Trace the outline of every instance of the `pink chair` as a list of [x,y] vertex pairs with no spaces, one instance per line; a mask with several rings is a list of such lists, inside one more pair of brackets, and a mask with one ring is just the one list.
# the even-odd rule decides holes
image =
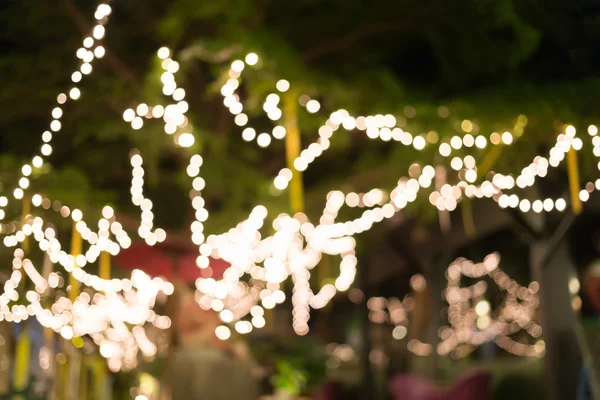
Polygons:
[[412,375],[400,375],[393,378],[392,379],[389,385],[389,390],[395,400],[441,400],[441,391],[430,382],[424,378]]
[[491,377],[489,373],[485,372],[475,372],[461,377],[450,389],[441,389],[437,387],[432,383],[424,378],[416,376],[406,375],[401,375],[391,379],[389,386],[389,390],[395,400],[487,400],[491,398]]
[[340,383],[332,381],[326,381],[323,385],[321,389],[313,398],[313,400],[336,400],[341,398],[342,394],[342,386]]
[[464,376],[446,393],[446,397],[443,399],[454,400],[484,400],[491,399],[491,376],[488,372],[478,371]]

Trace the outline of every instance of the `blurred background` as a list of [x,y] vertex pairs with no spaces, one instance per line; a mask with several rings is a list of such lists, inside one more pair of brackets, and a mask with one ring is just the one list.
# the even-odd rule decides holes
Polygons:
[[[597,195],[600,142],[597,138],[600,49],[600,5],[595,1],[473,0],[440,1],[278,0],[115,0],[101,4],[83,0],[5,1],[0,4],[0,217],[0,284],[0,397],[31,399],[297,399],[596,399],[600,300],[600,205]],[[264,212],[256,231],[266,247],[254,243],[249,257],[239,244],[240,223]],[[285,261],[270,267],[280,245],[275,234],[297,223]],[[318,240],[312,230],[341,223],[346,241]],[[218,296],[219,282],[231,283],[225,296]],[[102,286],[91,278],[100,277],[113,285]],[[284,275],[267,275],[270,268]]]

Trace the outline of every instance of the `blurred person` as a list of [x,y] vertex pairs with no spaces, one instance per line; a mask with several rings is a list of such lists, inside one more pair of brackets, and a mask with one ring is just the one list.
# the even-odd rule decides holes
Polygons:
[[224,341],[217,338],[215,334],[215,328],[221,324],[216,312],[202,310],[195,300],[193,294],[183,285],[178,285],[179,294],[179,308],[174,325],[176,338],[176,344],[169,371],[172,400],[253,400],[258,398],[258,382],[253,375],[253,365],[248,347],[243,342],[232,340]]

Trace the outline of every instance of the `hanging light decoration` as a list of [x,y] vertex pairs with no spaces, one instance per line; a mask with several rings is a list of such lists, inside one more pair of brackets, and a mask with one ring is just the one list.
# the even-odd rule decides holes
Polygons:
[[[361,193],[333,191],[327,195],[325,208],[318,223],[312,223],[304,213],[278,215],[271,221],[275,233],[266,237],[261,232],[269,212],[262,204],[254,207],[248,218],[223,234],[204,234],[204,223],[209,217],[202,194],[206,183],[200,175],[203,159],[200,154],[192,154],[186,171],[192,180],[191,204],[195,211],[195,219],[191,226],[191,239],[198,247],[197,266],[202,269],[209,268],[210,257],[227,261],[231,266],[220,279],[200,278],[197,282],[197,300],[203,308],[216,310],[225,324],[232,324],[238,332],[244,334],[265,325],[264,311],[286,300],[281,284],[290,277],[294,284],[292,299],[295,331],[299,334],[307,333],[310,308],[323,308],[338,291],[346,291],[354,281],[357,264],[354,235],[371,229],[374,224],[391,217],[416,200],[419,192],[430,187],[439,170],[432,165],[412,167],[390,192],[377,188]],[[96,232],[87,226],[80,211],[65,206],[58,208],[63,217],[72,219],[87,248],[83,254],[70,254],[63,250],[55,232],[38,217],[29,219],[20,229],[3,238],[6,247],[16,247],[31,235],[53,263],[58,263],[78,281],[104,294],[95,302],[84,297],[73,301],[69,308],[101,303],[126,310],[141,305],[151,310],[154,300],[141,293],[171,294],[173,285],[163,280],[137,277],[145,289],[133,285],[134,278],[106,280],[83,271],[85,264],[95,262],[103,250],[115,256],[132,242],[110,207],[105,207]],[[545,177],[549,167],[557,167],[570,149],[581,150],[583,142],[575,136],[575,128],[568,125],[551,150],[549,159],[539,156],[516,177],[494,173],[478,183],[478,168],[475,155],[450,157],[455,150],[484,149],[490,142],[494,147],[514,144],[515,134],[508,132],[473,136],[473,122],[466,120],[460,124],[465,133],[439,145],[438,152],[458,174],[457,184],[447,184],[429,194],[429,201],[440,210],[453,211],[464,197],[491,197],[502,207],[519,208],[522,212],[563,211],[567,205],[565,199],[521,199],[508,191],[534,185],[536,176]],[[329,148],[332,135],[340,129],[364,131],[368,138],[397,143],[421,151],[435,143],[437,135],[415,135],[402,129],[393,115],[352,116],[348,111],[341,109],[330,114],[318,131],[319,138],[304,149],[289,168],[282,169],[273,180],[274,187],[283,191],[292,179],[293,171],[304,171]],[[141,103],[124,111],[123,118],[135,130],[143,129],[146,120],[162,118],[165,133],[172,136],[176,147],[191,148],[195,143],[193,127],[186,115],[190,105],[185,101],[186,90],[177,86],[176,77],[179,67],[169,48],[161,47],[156,55],[161,59],[163,92],[169,99],[166,105]],[[285,127],[276,124],[269,134],[251,127],[239,94],[240,78],[246,67],[259,65],[259,56],[251,52],[241,60],[232,61],[226,82],[221,88],[224,104],[234,117],[235,124],[243,128],[242,139],[256,142],[260,147],[267,147],[286,136]],[[22,175],[12,195],[16,200],[29,201],[25,194],[30,188],[29,176],[34,168],[40,168],[53,151],[51,141],[53,133],[60,130],[64,103],[80,99],[82,91],[75,85],[68,92],[59,94],[48,131],[43,132],[40,153],[22,168]],[[131,156],[133,171],[131,190],[132,203],[140,208],[141,222],[137,233],[150,246],[166,240],[165,231],[153,225],[152,201],[143,195],[143,160],[141,154]],[[105,25],[111,12],[110,5],[102,4],[95,10],[96,24],[76,54],[82,63],[71,76],[74,85],[93,72],[92,62],[104,56],[105,50],[100,41],[106,35]],[[309,284],[311,270],[316,267],[323,254],[340,256],[339,274],[332,284],[325,285],[314,294]],[[15,282],[22,279],[21,267],[39,288],[49,284],[16,251],[14,276],[6,283],[2,307],[7,307],[17,294]],[[283,116],[279,95],[274,92],[266,97],[263,108],[269,119],[277,123]],[[342,222],[336,221],[343,205],[365,208],[360,217]],[[318,101],[303,94],[298,100],[309,113],[318,113],[322,108]],[[35,302],[30,300],[29,306],[13,306],[17,312],[2,312],[6,316],[43,315],[26,309]],[[579,195],[580,201],[587,201],[590,192],[600,188],[599,181],[589,182]],[[31,201],[34,206],[48,209],[51,201],[40,194],[32,194]],[[600,155],[600,143],[595,126],[590,126],[588,132],[593,138],[594,154]],[[292,84],[282,78],[275,86],[277,93],[287,92]],[[0,197],[0,217],[4,217],[9,198]],[[87,329],[70,324],[73,334],[82,334]],[[138,337],[140,343],[145,343],[138,328],[127,340]],[[414,117],[416,109],[407,106],[404,114]],[[52,318],[69,309],[65,300],[60,300],[65,305]],[[45,324],[63,328],[47,318]],[[225,337],[225,327],[219,327],[220,337]],[[448,110],[440,108],[440,117],[448,114]]]
[[[539,306],[539,284],[534,281],[527,286],[521,286],[499,268],[500,256],[496,253],[491,253],[479,264],[463,258],[456,259],[446,270],[447,285],[442,294],[448,304],[447,313],[449,325],[439,329],[438,333],[441,340],[437,347],[438,354],[455,358],[465,357],[482,344],[492,341],[505,350],[515,355],[531,357],[542,357],[545,352],[545,342],[539,339],[542,334],[542,327],[535,322],[535,314]],[[413,311],[414,301],[412,295],[407,295],[402,302],[396,298],[373,297],[368,300],[369,318],[372,322],[382,324],[388,322],[395,326],[392,335],[398,341],[406,336],[406,327],[409,323],[409,314]],[[500,304],[494,308],[486,298],[489,289],[485,277],[491,279],[505,295]],[[408,351],[420,356],[428,356],[433,350],[432,345],[412,338],[407,344]],[[417,292],[423,290],[426,284],[424,278],[417,274],[411,278],[411,287]],[[519,342],[510,337],[524,330],[536,341],[532,344]],[[474,284],[467,287],[460,286],[462,277],[477,280]]]

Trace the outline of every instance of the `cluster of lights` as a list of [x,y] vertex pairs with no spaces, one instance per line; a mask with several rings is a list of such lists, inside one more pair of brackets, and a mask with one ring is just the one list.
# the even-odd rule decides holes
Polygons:
[[[141,209],[141,222],[138,230],[138,234],[148,245],[153,246],[154,244],[163,242],[166,238],[166,233],[163,229],[159,228],[152,231],[154,215],[152,211],[153,204],[151,200],[143,196],[144,173],[144,169],[142,168],[143,160],[140,154],[133,154],[130,160],[132,168],[131,197],[132,203]],[[117,240],[124,231],[118,226],[116,230],[113,223],[110,228],[117,236]],[[107,216],[104,212],[108,209],[105,207],[103,212],[105,219]],[[113,215],[112,209],[107,214]],[[120,241],[121,245],[125,244]]]
[[[159,278],[152,279],[139,270],[133,272],[131,280],[124,280],[124,286],[119,290],[107,289],[101,292],[84,291],[73,301],[64,296],[59,296],[49,309],[41,304],[43,295],[49,295],[48,290],[60,288],[62,279],[55,273],[50,273],[47,280],[37,271],[31,260],[24,258],[24,252],[20,247],[14,251],[13,270],[10,279],[4,283],[4,292],[0,297],[0,319],[12,322],[21,322],[33,316],[45,327],[53,330],[68,340],[77,336],[90,335],[94,341],[99,346],[101,355],[108,359],[108,364],[112,371],[117,371],[123,367],[130,369],[136,366],[138,350],[146,356],[153,356],[156,352],[156,346],[147,338],[144,327],[145,323],[152,323],[156,328],[167,329],[171,323],[168,317],[156,315],[152,308],[161,289],[167,294],[173,293],[173,286]],[[30,290],[24,295],[28,305],[10,304],[19,300],[18,288],[24,276],[23,271],[35,285],[35,291]],[[35,234],[42,234],[38,217],[32,226]]]
[[[200,278],[197,282],[199,303],[201,307],[218,312],[223,323],[234,323],[235,330],[242,334],[249,333],[253,328],[260,328],[265,325],[264,309],[271,309],[285,300],[285,293],[280,289],[284,281],[290,276],[294,283],[292,298],[293,312],[293,326],[296,332],[302,335],[307,333],[310,307],[319,308],[324,307],[337,290],[346,290],[355,272],[356,260],[354,256],[354,240],[347,241],[331,240],[318,243],[325,248],[315,248],[313,240],[314,228],[303,214],[298,214],[293,217],[283,214],[273,220],[274,235],[262,239],[260,232],[267,214],[266,208],[259,206],[253,210],[248,219],[226,233],[219,235],[209,235],[205,244],[200,246],[201,252],[226,261],[232,265],[225,272],[222,279]],[[334,255],[338,254],[342,256],[340,276],[334,285],[326,285],[317,293],[313,293],[309,285],[310,271],[318,265],[323,252]],[[229,330],[222,326],[216,332],[218,337],[226,339],[229,335]],[[251,277],[248,284],[240,279],[245,273]],[[251,315],[251,322],[241,320],[248,315]],[[352,275],[350,280],[346,275]]]
[[[500,257],[496,252],[486,257],[482,263],[474,263],[461,257],[449,266],[446,272],[448,283],[443,295],[448,303],[448,319],[450,326],[441,328],[438,333],[442,340],[436,348],[440,355],[449,355],[454,358],[460,358],[469,354],[481,344],[492,341],[505,350],[519,356],[540,357],[546,352],[543,340],[538,340],[533,344],[523,344],[510,337],[523,329],[534,338],[540,338],[543,329],[534,321],[534,315],[539,305],[539,284],[534,281],[526,287],[518,284],[499,268]],[[494,282],[506,295],[500,305],[494,310],[484,296],[487,290],[487,284],[483,277],[490,277]],[[460,283],[462,277],[478,280],[470,287],[461,287]]]
[[[170,326],[170,318],[156,315],[152,310],[159,292],[168,295],[173,292],[173,285],[159,278],[152,279],[139,270],[133,271],[131,279],[103,279],[82,269],[86,264],[95,262],[103,251],[115,256],[123,248],[129,247],[132,241],[114,217],[114,211],[109,205],[103,208],[97,231],[90,229],[84,221],[82,212],[37,194],[25,199],[25,192],[30,186],[29,177],[35,168],[43,167],[44,158],[52,154],[51,140],[54,133],[61,129],[62,106],[70,99],[77,100],[81,95],[79,88],[73,87],[66,96],[63,92],[57,96],[58,106],[53,109],[50,130],[43,133],[40,154],[35,156],[30,164],[25,164],[21,170],[22,175],[13,194],[16,199],[31,202],[33,206],[56,210],[64,218],[72,218],[74,229],[90,246],[84,254],[70,254],[62,250],[55,229],[40,218],[27,215],[20,229],[3,229],[4,233],[12,233],[3,239],[5,247],[17,247],[14,253],[12,276],[4,283],[4,292],[0,297],[0,318],[19,323],[33,315],[44,326],[58,332],[66,339],[89,334],[100,348],[101,354],[108,359],[109,367],[115,371],[122,367],[131,368],[135,366],[139,349],[146,357],[155,354],[156,346],[148,340],[143,325],[151,322],[156,328],[165,329]],[[34,238],[51,263],[58,263],[78,281],[95,290],[95,292],[84,291],[73,300],[60,295],[47,309],[41,305],[42,295],[48,295],[47,290],[59,288],[62,278],[54,272],[48,274],[47,279],[40,274],[29,259],[24,258],[24,251],[18,246],[30,236]],[[105,25],[112,8],[106,4],[100,4],[95,13],[97,24],[93,27],[91,36],[84,39],[82,47],[76,52],[81,64],[78,71],[73,72],[71,78],[74,83],[79,83],[84,76],[92,72],[91,61],[104,56],[106,50],[98,43],[105,35]],[[132,184],[132,201],[142,209],[142,221],[139,231],[140,236],[150,243],[163,241],[167,235],[160,228],[152,232],[152,203],[142,195],[143,173],[140,160],[134,156],[132,160],[134,178]],[[18,287],[23,278],[23,271],[35,286],[35,291],[28,291],[25,296],[26,305],[12,304],[19,299]],[[3,196],[0,200],[0,217],[4,218],[8,199]],[[143,111],[143,107],[138,107],[138,112]],[[110,239],[111,232],[115,240]]]
[[[411,296],[407,296],[404,300],[400,300],[394,297],[387,299],[383,297],[372,297],[367,302],[367,306],[369,310],[369,321],[380,324],[388,323],[396,327],[402,326],[403,327],[408,324],[408,313],[414,308],[414,300]],[[395,328],[392,336],[396,339],[402,339],[407,333],[401,328],[397,330]]]
[[[294,310],[294,326],[299,334],[308,331],[309,307],[323,308],[338,290],[346,290],[353,283],[356,267],[353,235],[369,229],[376,223],[392,216],[416,199],[419,188],[429,188],[440,170],[430,166],[411,165],[408,177],[399,179],[397,187],[389,194],[381,189],[373,189],[366,194],[331,192],[319,225],[313,226],[302,213],[293,217],[286,215],[275,218],[274,225],[281,226],[282,219],[295,221],[293,225],[298,227],[291,230],[284,229],[263,240],[259,231],[266,217],[266,209],[259,205],[247,220],[225,234],[204,236],[203,223],[209,217],[200,192],[204,187],[204,180],[198,176],[202,158],[196,154],[191,160],[187,170],[190,177],[194,178],[192,204],[196,212],[196,220],[192,225],[192,240],[200,249],[197,263],[200,268],[209,268],[209,256],[226,260],[232,265],[222,279],[202,278],[197,282],[198,300],[202,306],[219,312],[224,323],[234,323],[238,333],[249,333],[253,327],[263,326],[263,315],[257,307],[271,308],[276,304],[270,295],[277,292],[282,281],[290,276],[294,283],[294,293],[292,299]],[[345,110],[339,110],[331,114],[319,131],[319,139],[307,147],[293,163],[294,170],[303,171],[330,146],[329,138],[341,127],[349,131],[355,129],[364,130],[369,138],[387,141],[393,140],[420,150],[438,141],[438,135],[433,132],[423,135],[414,135],[401,129],[393,115],[382,115],[353,117]],[[454,185],[446,184],[430,195],[430,202],[441,210],[453,211],[464,197],[491,197],[503,206],[515,206],[515,195],[504,195],[501,191],[512,188],[504,184],[512,180],[496,173],[493,180],[474,185],[478,177],[476,161],[472,155],[451,158],[450,167],[459,173],[459,182]],[[239,79],[246,65],[257,66],[258,56],[251,52],[243,60],[236,60],[231,65],[228,79],[221,89],[225,104],[233,115],[236,124],[244,129],[241,136],[247,141],[257,140],[260,147],[267,147],[273,139],[283,139],[286,133],[284,126],[274,126],[272,134],[260,133],[248,125],[249,120],[239,96],[236,92],[240,85]],[[483,135],[473,135],[475,124],[466,120],[460,125],[466,133],[463,137],[457,136],[439,146],[439,154],[448,158],[453,151],[463,148],[485,148],[489,142],[493,145],[511,145],[514,141],[514,135],[509,132],[491,134],[489,140]],[[323,253],[342,255],[340,273],[335,285],[325,285],[316,295],[309,287],[310,270],[315,266]],[[163,61],[163,94],[172,96],[177,89],[173,73],[178,69],[171,66],[170,49],[161,48],[158,55]],[[270,120],[277,121],[282,117],[279,94],[270,93],[262,106]],[[334,222],[343,204],[352,207],[369,207],[360,218],[342,223]],[[278,190],[284,190],[292,179],[293,171],[284,167],[273,181]],[[319,111],[321,104],[305,95],[300,97],[300,103],[311,113]],[[286,92],[290,86],[289,81],[281,80],[276,85],[278,92]],[[182,107],[177,118],[180,123],[190,124],[185,116],[188,107]],[[230,329],[223,326],[218,329],[218,337],[229,337]],[[559,199],[552,208],[562,211],[567,206],[564,200]],[[524,185],[531,185],[531,177],[516,179]],[[250,324],[240,320],[249,314],[256,324]],[[249,285],[240,279],[245,273],[251,276]],[[537,168],[536,174],[543,177],[546,173],[543,168]],[[308,261],[300,255],[305,251],[312,255]],[[176,132],[165,124],[165,131],[170,134]],[[520,201],[521,209],[527,212],[526,202]],[[536,166],[544,166],[543,160],[538,157]],[[260,210],[261,217],[254,218],[256,210]],[[142,106],[141,114],[151,112]],[[128,116],[132,118],[134,109],[129,109]],[[538,204],[534,202],[533,211],[539,210]],[[173,98],[182,102],[182,97]],[[337,249],[327,251],[326,247]],[[178,107],[173,104],[166,107]]]
[[[534,320],[534,315],[539,305],[538,291],[540,286],[534,281],[527,288],[520,285],[499,269],[499,255],[494,253],[487,256],[482,263],[476,263],[460,258],[451,264],[446,271],[447,286],[443,293],[444,297],[448,303],[448,321],[451,325],[442,327],[438,332],[441,340],[437,347],[438,354],[445,356],[449,355],[453,358],[463,358],[483,343],[494,341],[498,346],[511,353],[519,356],[540,357],[545,353],[545,345],[543,340],[538,340],[533,344],[526,344],[517,341],[510,337],[523,329],[536,340],[542,335],[542,329]],[[392,337],[397,340],[405,339],[407,333],[408,315],[414,308],[415,300],[410,294],[401,301],[396,298],[373,297],[368,300],[369,318],[372,322],[380,324],[387,323],[394,325]],[[484,298],[487,291],[487,282],[481,279],[487,276],[491,278],[506,295],[501,305],[493,310],[491,304]],[[428,356],[433,350],[432,345],[412,338],[407,344],[408,351],[420,356]],[[412,276],[410,283],[415,293],[425,289],[427,283],[421,274]],[[479,280],[469,287],[460,287],[461,277]]]
[[[389,193],[375,188],[365,194],[330,192],[319,225],[313,225],[304,214],[277,216],[273,222],[274,235],[263,238],[260,232],[267,215],[266,208],[257,205],[247,219],[224,234],[205,236],[203,223],[209,217],[201,193],[205,182],[199,175],[202,158],[194,154],[187,169],[188,175],[193,178],[192,204],[197,219],[192,223],[192,240],[199,247],[198,268],[210,268],[210,257],[223,259],[231,264],[222,279],[200,278],[197,283],[199,305],[219,312],[223,323],[232,323],[238,332],[245,333],[265,325],[264,310],[284,301],[285,296],[280,288],[285,279],[290,278],[295,282],[292,299],[295,331],[300,334],[308,333],[309,308],[323,308],[338,291],[348,290],[356,273],[355,241],[353,235],[370,229],[374,224],[392,216],[415,200],[420,189],[430,187],[438,172],[433,166],[412,164],[408,177],[399,178],[397,186]],[[60,208],[61,215],[73,218],[77,230],[90,246],[85,254],[73,256],[63,251],[52,230],[42,230],[38,223],[25,224],[21,230],[5,238],[6,246],[16,246],[32,233],[53,262],[58,262],[78,280],[101,292],[126,290],[126,280],[104,280],[86,273],[81,267],[96,260],[102,250],[116,255],[121,248],[127,248],[132,242],[108,208],[98,224],[98,233],[89,229],[78,210],[71,211],[65,206]],[[577,150],[583,145],[569,126],[550,153],[550,162],[539,156],[516,180],[498,174],[476,186],[477,166],[473,156],[451,158],[450,165],[459,174],[459,184],[447,184],[431,194],[430,201],[440,210],[453,210],[463,197],[493,197],[501,206],[516,207],[528,212],[526,200],[502,192],[515,186],[524,187],[533,185],[535,176],[545,176],[548,165],[556,167],[570,148]],[[352,116],[344,109],[332,113],[318,131],[320,139],[306,147],[293,162],[294,170],[303,171],[330,146],[329,140],[337,129],[366,131],[367,138],[393,141],[421,150],[438,141],[437,133],[414,135],[401,129],[394,115]],[[175,143],[181,147],[191,147],[194,143],[191,124],[185,115],[189,107],[185,100],[185,90],[176,86],[175,77],[180,65],[170,57],[172,52],[164,47],[157,52],[162,64],[163,94],[172,98],[172,104],[151,106],[142,103],[124,112],[123,119],[136,130],[143,128],[145,118],[163,119],[165,132],[174,136]],[[237,125],[245,128],[241,136],[248,141],[256,140],[259,146],[267,147],[273,139],[284,139],[286,132],[283,126],[275,126],[270,134],[247,127],[248,117],[236,91],[240,84],[239,78],[246,65],[258,65],[258,56],[251,52],[243,60],[234,60],[229,71],[229,78],[221,90],[225,104],[233,115]],[[166,240],[166,233],[160,229],[153,230],[152,202],[143,196],[142,156],[136,154],[131,159],[133,174],[131,191],[133,203],[141,208],[143,218],[137,233],[150,245]],[[79,70],[72,74],[75,84],[92,71],[91,61],[104,55],[105,49],[96,43],[105,35],[104,25],[111,8],[102,3],[95,14],[98,23],[77,53],[82,62]],[[334,285],[327,284],[314,294],[309,285],[310,272],[320,261],[322,254],[341,256],[340,273]],[[488,139],[482,135],[473,136],[474,124],[465,120],[461,125],[466,135],[452,137],[449,143],[440,143],[439,154],[448,158],[454,150],[475,147],[481,149],[487,147]],[[34,157],[31,164],[23,166],[19,186],[13,193],[15,199],[23,199],[33,168],[42,167],[44,157],[52,154],[52,133],[48,131],[42,135],[41,155]],[[277,121],[282,117],[279,94],[270,93],[262,106],[270,120]],[[344,222],[335,222],[342,205],[367,208],[359,218]],[[566,202],[560,198],[550,206],[547,200],[532,203],[532,211],[565,210]],[[281,170],[274,181],[275,188],[285,190],[293,174],[288,168]],[[489,140],[494,145],[510,145],[514,140],[513,133],[491,134]],[[317,113],[321,107],[318,101],[303,95],[299,100],[309,113]],[[60,130],[61,107],[52,110],[51,132]],[[279,80],[275,88],[282,93],[290,89],[289,81]],[[229,328],[223,325],[217,328],[217,336],[226,339],[230,334]],[[595,187],[588,184],[579,196],[584,202]],[[50,201],[35,194],[31,202],[43,206]],[[81,91],[75,86],[68,94],[73,101],[80,97]],[[57,99],[60,106],[69,99],[62,93]],[[600,146],[600,140],[594,138],[594,153]],[[251,277],[248,284],[241,279],[245,273]],[[588,131],[593,137],[597,132],[592,125]],[[6,206],[5,198],[0,198],[0,208]],[[43,282],[34,273],[36,286]],[[116,242],[108,238],[111,232],[116,236]],[[253,321],[242,320],[250,314]],[[7,293],[15,293],[10,284]]]
[[[83,40],[82,47],[77,50],[76,55],[81,61],[78,69],[72,73],[71,79],[75,85],[69,90],[68,95],[64,93],[60,93],[57,97],[57,104],[51,112],[52,119],[49,125],[49,130],[42,133],[42,143],[39,154],[34,156],[31,162],[22,166],[18,186],[13,192],[13,197],[18,200],[23,199],[24,193],[30,186],[30,176],[33,172],[33,168],[41,168],[44,162],[44,158],[50,156],[53,151],[51,143],[54,134],[60,131],[62,127],[60,120],[64,113],[63,108],[65,104],[70,100],[75,101],[79,99],[81,95],[81,91],[76,84],[80,83],[84,77],[92,72],[92,64],[95,59],[101,59],[105,54],[105,48],[100,44],[105,35],[105,25],[112,10],[108,4],[100,4],[95,11],[96,24],[92,27],[92,34]],[[5,213],[3,209],[8,205],[8,200],[4,196],[0,202],[0,220],[4,217]]]
[[[204,223],[209,216],[202,194],[206,182],[199,176],[203,160],[199,154],[191,156],[186,172],[192,179],[191,204],[195,211],[195,219],[191,225],[191,236],[193,243],[199,247],[197,266],[207,272],[196,282],[198,290],[197,299],[202,308],[217,311],[223,323],[232,324],[238,333],[245,334],[265,326],[264,309],[271,309],[285,300],[285,294],[280,288],[283,281],[289,277],[294,281],[294,292],[292,297],[295,331],[299,334],[307,334],[310,307],[323,308],[338,290],[347,290],[354,280],[357,260],[354,254],[354,238],[324,236],[302,213],[292,217],[283,213],[272,222],[276,233],[263,239],[260,231],[268,214],[264,206],[256,206],[248,218],[224,234],[204,236]],[[341,256],[340,275],[334,285],[326,285],[314,294],[309,285],[310,272],[320,261],[322,253]],[[150,202],[142,198],[143,170],[137,171],[141,164],[141,156],[136,154],[131,158],[135,176],[132,181],[132,201],[148,214],[148,222],[142,217],[142,227],[147,227],[139,236],[146,235],[151,227],[151,214],[148,209],[144,209],[144,202],[151,206]],[[242,61],[232,63],[230,79],[222,91],[226,96],[226,104],[237,117],[236,121],[240,122],[241,106],[233,92],[237,86],[233,81],[245,65]],[[227,261],[231,266],[224,274],[222,279],[216,280],[211,277],[210,257]],[[273,118],[277,112],[274,107],[278,102],[278,96],[274,94],[268,98],[265,107],[269,109]],[[226,339],[231,335],[230,328],[222,324],[215,332],[219,338]],[[365,197],[366,204],[377,203],[382,199],[370,200],[382,194],[373,191]],[[273,136],[279,139],[285,137],[285,128],[275,126]],[[251,53],[244,59],[249,66],[258,63],[257,56]],[[159,58],[166,60],[171,51],[162,47],[158,53]],[[277,85],[278,90],[286,91],[290,84],[280,80]],[[176,88],[175,78],[170,74],[168,80]],[[244,274],[251,276],[248,283],[241,279]],[[181,111],[181,118],[186,121],[186,109]],[[151,245],[157,241],[145,237],[147,243]],[[127,113],[130,118],[133,114],[131,108]],[[336,192],[331,196],[338,198],[340,194]],[[169,96],[170,90],[162,90]],[[251,321],[243,319],[251,316]],[[357,226],[356,230],[365,229]]]
[[161,47],[158,51],[157,55],[161,60],[161,66],[163,70],[161,77],[161,81],[163,85],[162,91],[164,95],[168,96],[172,99],[171,103],[165,106],[161,105],[150,106],[145,103],[140,103],[135,108],[130,108],[124,111],[123,116],[124,121],[128,122],[134,130],[140,130],[144,124],[144,119],[162,119],[164,123],[164,130],[167,135],[174,135],[174,143],[182,148],[190,147],[194,144],[195,140],[190,123],[185,115],[189,108],[189,104],[185,101],[186,91],[182,88],[178,88],[176,82],[174,74],[179,70],[179,63],[171,58],[171,50],[165,47]]
[[[242,133],[242,138],[246,141],[250,142],[255,140],[260,147],[264,148],[270,146],[272,139],[281,140],[286,136],[286,129],[280,125],[275,125],[272,129],[270,134],[266,132],[258,133],[256,129],[248,125],[249,123],[249,118],[247,114],[243,113],[243,105],[236,91],[240,86],[240,79],[242,71],[248,66],[256,66],[260,60],[255,53],[248,53],[244,59],[244,61],[240,60],[233,61],[228,72],[228,78],[221,88],[221,92],[224,104],[229,110],[234,117],[235,124],[241,127],[245,127]],[[266,98],[263,104],[263,109],[269,119],[273,121],[278,121],[282,118],[281,99],[278,93],[270,93]],[[286,80],[281,79],[276,84],[276,88],[279,93],[283,93],[289,90],[291,84]]]
[[[516,186],[522,189],[534,184],[536,176],[544,177],[547,173],[548,166],[557,167],[570,149],[580,150],[583,144],[580,138],[575,138],[575,128],[567,125],[566,133],[558,136],[556,145],[551,149],[549,159],[539,156],[515,179],[511,176],[492,173],[493,180],[485,180],[479,185],[474,184],[478,178],[476,159],[471,155],[450,158],[450,167],[458,173],[458,182],[454,185],[445,184],[439,191],[435,190],[429,196],[430,203],[440,210],[453,211],[463,198],[484,197],[493,198],[502,208],[517,207],[524,212],[565,211],[567,203],[563,198],[530,201],[526,199],[521,199],[515,194],[509,195],[501,193]],[[333,112],[318,131],[319,139],[307,146],[293,162],[294,170],[305,171],[312,162],[330,147],[330,139],[335,131],[342,127],[348,131],[356,129],[365,131],[369,138],[387,141],[394,140],[408,146],[412,145],[417,150],[423,150],[428,143],[438,142],[438,135],[433,132],[423,135],[414,136],[397,126],[396,118],[391,115],[382,115],[353,117],[344,109]],[[511,145],[522,132],[526,119],[520,116],[515,135],[509,131],[499,134],[495,132],[490,135],[489,140],[483,135],[475,136],[469,133],[462,136],[455,135],[449,141],[440,144],[438,151],[442,157],[449,158],[454,151],[464,148],[472,148],[485,149],[489,142],[492,146],[503,145]],[[287,188],[293,174],[287,167],[278,173],[273,182],[276,189],[283,190]],[[425,166],[420,183],[422,187],[428,187],[439,172],[431,166]],[[587,201],[591,192],[600,186],[600,179],[596,182],[589,182],[579,195],[581,201]],[[466,132],[473,131],[473,123],[465,119],[460,126]],[[600,155],[600,139],[593,141],[595,154]],[[590,135],[595,136],[599,130],[592,124],[587,130]],[[357,203],[354,195],[350,195],[347,205],[355,207]],[[306,104],[301,98],[301,104]]]

